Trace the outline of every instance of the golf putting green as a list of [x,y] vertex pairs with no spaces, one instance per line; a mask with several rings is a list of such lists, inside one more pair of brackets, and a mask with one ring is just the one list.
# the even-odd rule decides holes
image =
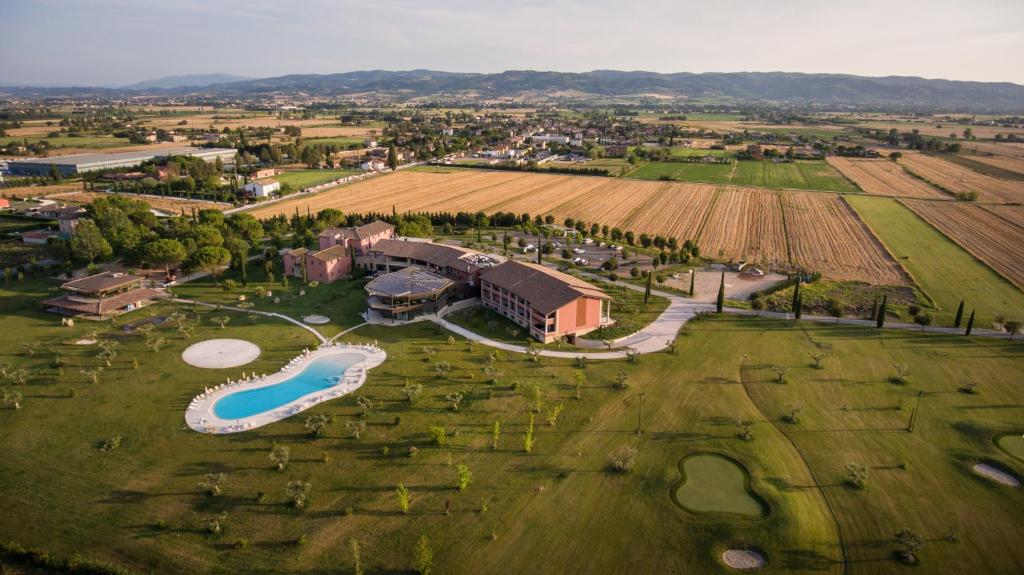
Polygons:
[[1000,448],[1012,456],[1020,460],[1024,461],[1024,435],[1017,433],[1019,434],[1009,434],[999,437],[996,442]]
[[767,506],[750,488],[749,474],[745,467],[733,459],[718,454],[693,454],[680,460],[679,467],[682,477],[673,489],[673,500],[685,510],[696,513],[726,513],[754,517],[764,516],[768,510]]

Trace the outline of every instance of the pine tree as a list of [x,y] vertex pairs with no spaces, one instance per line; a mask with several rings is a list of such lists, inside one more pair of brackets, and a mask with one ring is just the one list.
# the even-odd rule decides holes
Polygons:
[[722,313],[724,305],[725,288],[724,283],[724,271],[721,275],[720,285],[716,300],[716,313]]
[[965,303],[964,300],[961,300],[958,307],[955,317],[954,323],[954,327],[959,328],[961,325],[964,308]]
[[968,322],[966,327],[965,336],[970,336],[973,328],[975,317],[975,313],[973,309],[969,317]]
[[801,282],[802,278],[798,277],[796,282],[794,286],[794,290],[791,305],[791,309],[796,313],[797,306],[801,295]]
[[878,314],[876,318],[876,327],[881,329],[884,325],[887,311],[887,293],[883,297],[882,302],[879,308]]

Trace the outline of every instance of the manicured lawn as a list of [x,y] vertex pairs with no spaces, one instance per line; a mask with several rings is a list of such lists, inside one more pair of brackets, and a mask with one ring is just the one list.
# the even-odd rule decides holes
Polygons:
[[[894,533],[907,526],[928,540],[919,553],[924,571],[1014,573],[1023,559],[1017,543],[1024,535],[1020,494],[972,475],[970,465],[981,457],[997,460],[1020,475],[1024,468],[991,441],[1024,422],[1024,390],[1018,383],[1024,345],[999,341],[723,317],[698,322],[679,341],[678,353],[645,355],[640,362],[586,362],[580,400],[575,398],[573,362],[496,353],[497,383],[482,377],[491,349],[446,341],[448,335],[431,324],[357,329],[351,338],[380,342],[390,356],[359,391],[373,402],[368,416],[359,419],[355,397],[344,397],[267,427],[229,436],[201,435],[183,427],[183,410],[196,393],[244,370],[272,371],[314,340],[307,332],[282,321],[238,315],[222,330],[205,311],[188,340],[169,327],[154,330],[167,344],[158,353],[108,324],[81,322],[70,330],[35,305],[52,284],[27,282],[14,291],[0,287],[7,329],[0,333],[0,360],[10,372],[31,369],[20,410],[0,409],[0,509],[0,537],[68,558],[75,555],[149,573],[350,572],[349,540],[359,541],[366,572],[408,572],[417,539],[429,536],[437,573],[724,573],[719,557],[728,544],[754,544],[765,551],[773,571],[843,573],[843,548],[852,571],[893,572]],[[771,509],[762,519],[690,514],[671,502],[681,458],[697,451],[726,454],[750,471],[752,488]],[[216,337],[237,337],[257,342],[265,352],[253,365],[229,370],[196,370],[179,361],[188,344]],[[94,385],[80,371],[101,366],[95,347],[69,345],[95,328],[103,340],[118,341],[117,356]],[[629,444],[639,449],[634,469],[628,475],[608,472],[608,453]],[[312,494],[304,511],[288,506],[284,485],[293,480],[309,482]],[[303,422],[310,413],[335,417],[323,438],[310,439]],[[867,490],[850,489],[843,482],[848,462],[868,468]],[[290,447],[291,461],[284,473],[272,470],[268,455],[274,443]],[[206,473],[226,473],[224,495],[211,498],[199,485]],[[522,449],[537,386],[540,399],[531,454]],[[473,478],[465,492],[455,489],[456,464],[468,465]],[[400,513],[394,490],[400,482],[412,494],[409,514]],[[894,362],[909,366],[909,385],[889,384]],[[414,405],[404,400],[405,383],[423,384],[422,400]],[[432,425],[446,429],[446,446],[433,445],[427,432]],[[208,534],[207,521],[225,512],[223,535]],[[955,391],[965,378],[980,384],[978,396]],[[827,351],[823,370],[808,367],[813,351]],[[749,421],[753,441],[739,440],[737,420]],[[346,423],[366,422],[361,440],[351,439]],[[802,407],[798,425],[780,421],[795,405]],[[444,360],[453,366],[447,378],[438,377],[433,365]],[[789,367],[785,383],[775,383],[772,365]],[[914,432],[903,431],[922,391]],[[544,419],[559,404],[565,407],[554,427]],[[98,447],[118,435],[122,446],[106,453]],[[502,422],[496,450],[491,448],[493,422]],[[38,342],[33,356],[20,351],[25,340]],[[614,379],[624,372],[629,389],[615,389]],[[642,435],[634,435],[643,392]],[[445,397],[462,393],[457,412]],[[124,317],[121,322],[148,316],[148,309]],[[942,539],[955,526],[959,543]],[[159,316],[172,310],[164,306],[150,309]]]
[[960,300],[966,300],[964,323],[972,308],[977,310],[976,326],[989,327],[994,317],[1000,313],[1012,317],[1024,308],[1024,294],[1000,276],[894,199],[860,196],[846,196],[850,203],[899,262],[913,277],[915,281],[935,302],[941,311],[935,312],[937,323],[946,325],[951,324]]
[[[330,318],[331,323],[312,326],[327,337],[363,322],[361,315],[365,308],[364,280],[341,280],[328,284],[320,284],[316,287],[303,287],[301,277],[288,277],[288,287],[282,286],[283,276],[279,259],[275,264],[274,283],[269,283],[261,264],[250,263],[247,269],[248,287],[242,287],[239,272],[229,271],[218,276],[218,286],[209,276],[172,288],[176,297],[187,299],[197,299],[202,302],[230,306],[239,306],[239,296],[245,296],[245,301],[252,304],[254,310],[280,313],[301,321],[304,316],[316,314]],[[223,289],[224,279],[231,279],[238,284],[228,292]],[[272,296],[259,297],[256,290],[260,288],[272,292]],[[305,295],[299,295],[304,289]]]
[[856,193],[860,191],[828,164],[822,161],[799,161],[787,163],[777,163],[769,161],[739,161],[734,164],[699,164],[668,162],[650,162],[627,174],[631,178],[658,180],[667,177],[678,181],[699,182],[773,188],[788,188]]
[[314,186],[323,183],[333,181],[346,176],[360,173],[361,172],[350,170],[298,170],[280,173],[275,177],[282,185],[287,184],[291,185],[293,189],[302,189]]

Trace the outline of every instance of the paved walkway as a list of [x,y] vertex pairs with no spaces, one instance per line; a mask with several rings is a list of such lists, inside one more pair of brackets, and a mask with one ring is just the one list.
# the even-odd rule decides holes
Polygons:
[[285,320],[307,330],[317,337],[321,344],[328,342],[327,338],[317,330],[310,326],[300,321],[280,313],[272,312],[265,312],[253,309],[246,309],[230,306],[212,304],[195,300],[177,298],[173,298],[169,301],[176,303],[183,303],[193,305],[198,305],[211,308],[217,308],[247,313],[251,313],[267,317],[273,317]]

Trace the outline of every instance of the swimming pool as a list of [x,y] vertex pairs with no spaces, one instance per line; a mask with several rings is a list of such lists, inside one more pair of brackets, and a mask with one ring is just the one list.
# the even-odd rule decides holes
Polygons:
[[356,353],[335,353],[313,359],[300,370],[282,381],[262,387],[234,392],[219,399],[213,406],[213,413],[219,418],[226,420],[238,420],[274,410],[310,394],[335,386],[348,368],[364,360],[366,356]]

